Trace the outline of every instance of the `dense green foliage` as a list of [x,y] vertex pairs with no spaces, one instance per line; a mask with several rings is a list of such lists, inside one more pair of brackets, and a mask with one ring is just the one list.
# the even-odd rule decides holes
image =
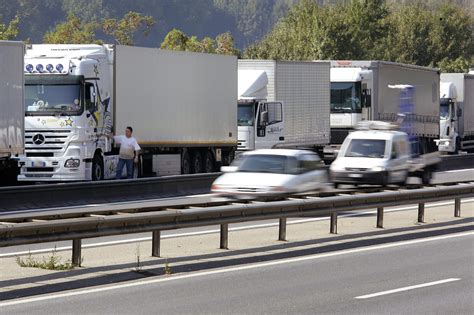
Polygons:
[[428,66],[436,66],[445,71],[466,71],[473,60],[474,52],[474,19],[465,8],[448,1],[430,6],[420,1],[402,5],[389,4],[381,0],[355,0],[333,5],[321,6],[315,0],[302,0],[299,4],[293,7],[286,17],[279,21],[268,35],[261,41],[251,46],[245,51],[244,56],[250,58],[296,60],[335,59],[379,59]]
[[318,59],[380,59],[424,65],[438,66],[443,70],[465,70],[473,63],[474,47],[474,2],[470,0],[152,0],[0,0],[0,39],[14,39],[37,43],[85,43],[98,42],[130,44],[171,49],[215,53],[240,54],[236,47],[244,50],[243,56],[254,58],[295,59],[309,60]]

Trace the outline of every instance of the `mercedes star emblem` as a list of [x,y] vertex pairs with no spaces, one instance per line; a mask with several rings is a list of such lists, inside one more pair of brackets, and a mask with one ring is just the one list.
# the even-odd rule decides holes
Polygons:
[[39,145],[43,144],[45,141],[45,137],[41,134],[37,134],[35,135],[34,135],[32,139],[34,144]]

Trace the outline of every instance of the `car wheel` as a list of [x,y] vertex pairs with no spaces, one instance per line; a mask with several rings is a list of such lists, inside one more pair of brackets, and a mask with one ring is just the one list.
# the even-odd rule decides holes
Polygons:
[[432,175],[431,170],[427,169],[423,171],[421,180],[423,185],[428,185],[430,184]]

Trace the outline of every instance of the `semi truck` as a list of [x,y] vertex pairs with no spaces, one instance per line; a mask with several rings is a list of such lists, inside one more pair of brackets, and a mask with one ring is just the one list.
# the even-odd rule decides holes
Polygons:
[[0,184],[10,184],[16,180],[18,169],[18,164],[17,157],[24,152],[24,116],[23,105],[24,81],[23,70],[24,44],[21,42],[7,41],[0,41]]
[[440,139],[436,141],[440,152],[457,153],[461,150],[470,152],[474,151],[474,74],[456,73],[441,73],[440,98]]
[[432,152],[438,150],[434,141],[439,137],[439,88],[440,76],[437,69],[397,63],[380,61],[331,61],[331,112],[330,116],[331,134],[331,145],[324,149],[324,160],[333,160],[340,146],[350,131],[354,130],[359,122],[364,120],[392,122],[396,121],[400,108],[399,90],[389,88],[390,85],[410,85],[415,87],[414,105],[411,113],[405,113],[412,126],[410,135],[420,138],[420,150],[424,152]]
[[260,60],[238,60],[238,148],[239,152],[257,149],[278,148],[306,148],[321,152],[323,147],[329,143],[330,132],[329,119],[329,96],[330,62],[307,62]]
[[213,172],[223,165],[229,165],[237,146],[237,111],[235,107],[237,90],[237,57],[229,56],[169,51],[152,48],[106,45],[33,45],[27,49],[25,57],[25,101],[26,151],[20,160],[21,172],[17,179],[21,181],[62,181],[99,180],[113,178],[118,160],[118,151],[113,142],[111,134],[123,134],[127,125],[134,128],[134,135],[142,149],[137,169],[140,176],[146,176]]

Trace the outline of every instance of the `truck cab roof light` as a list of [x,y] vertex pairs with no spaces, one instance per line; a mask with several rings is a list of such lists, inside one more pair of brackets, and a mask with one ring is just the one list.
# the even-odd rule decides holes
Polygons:
[[26,67],[26,71],[27,71],[31,73],[34,69],[33,65],[31,64],[27,64]]
[[44,68],[42,64],[37,64],[36,66],[36,70],[41,73],[44,71]]
[[47,64],[46,67],[47,71],[52,72],[54,71],[54,66],[51,64]]
[[56,66],[56,70],[61,73],[62,73],[62,71],[64,68],[62,64],[57,64]]

